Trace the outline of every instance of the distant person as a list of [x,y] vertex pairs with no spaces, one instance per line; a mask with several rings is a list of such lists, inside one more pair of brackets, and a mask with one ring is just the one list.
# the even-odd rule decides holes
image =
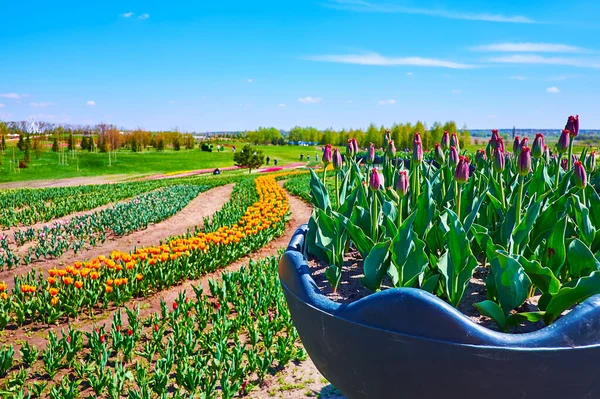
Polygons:
[[310,155],[307,155],[307,162],[310,162]]
[[315,162],[318,162],[318,154],[316,154],[315,157]]
[[236,146],[234,146],[236,145],[232,146],[232,152],[235,153],[236,151]]
[[217,175],[221,174],[221,172],[219,168],[217,168],[213,171],[213,175]]
[[270,161],[270,157],[268,155],[266,158],[266,165],[269,165]]
[[304,155],[302,154],[300,154],[300,161],[303,161]]
[[277,159],[274,159],[274,164],[276,167],[278,163]]

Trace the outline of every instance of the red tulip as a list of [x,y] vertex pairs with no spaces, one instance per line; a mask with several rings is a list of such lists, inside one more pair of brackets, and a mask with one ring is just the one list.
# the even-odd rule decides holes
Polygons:
[[525,176],[530,173],[532,169],[532,165],[531,152],[530,148],[526,146],[522,147],[519,155],[518,164],[519,173],[521,176]]
[[532,146],[532,156],[536,158],[540,158],[543,156],[544,150],[544,135],[540,133],[537,133]]
[[574,174],[573,174],[576,186],[581,189],[585,188],[587,184],[587,177],[586,172],[583,166],[581,161],[575,161],[574,164]]
[[458,164],[455,170],[455,177],[456,181],[460,184],[466,183],[468,181],[470,174],[470,163],[469,158],[464,156],[460,156]]
[[561,154],[565,153],[568,149],[569,145],[569,137],[570,131],[566,129],[564,130],[563,130],[557,144],[557,151],[560,155]]
[[448,132],[446,131],[444,131],[443,136],[441,140],[441,145],[443,150],[448,150],[450,147],[450,136]]

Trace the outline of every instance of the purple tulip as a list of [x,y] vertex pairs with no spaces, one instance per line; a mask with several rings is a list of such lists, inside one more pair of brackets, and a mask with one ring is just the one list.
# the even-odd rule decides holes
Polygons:
[[596,162],[596,151],[591,151],[589,155],[586,157],[585,162],[585,166],[588,173],[592,173],[596,171],[597,167]]
[[466,183],[468,181],[470,173],[470,163],[469,158],[464,156],[460,156],[459,161],[456,167],[455,172],[455,180],[460,184]]
[[500,139],[500,137],[498,131],[499,130],[492,130],[492,136],[490,142],[492,146],[492,149],[495,149],[497,145],[498,139]]
[[515,136],[513,143],[513,152],[516,156],[519,153],[520,149],[520,138],[519,136]]
[[415,138],[413,142],[413,160],[416,164],[420,164],[422,162],[423,158],[423,153],[422,144],[419,133],[415,133]]
[[406,170],[401,170],[398,174],[398,178],[396,184],[396,190],[400,198],[404,197],[408,193],[409,185],[409,181],[408,177],[407,172]]
[[450,165],[455,166],[458,164],[459,160],[459,156],[457,148],[455,146],[451,146],[450,148],[449,155],[449,161]]
[[522,149],[522,148],[527,146],[528,148],[528,139],[529,138],[525,137],[521,140],[519,147],[520,145],[520,149]]
[[531,151],[529,147],[525,146],[521,148],[518,160],[518,167],[520,176],[525,176],[529,174],[532,170],[532,164]]
[[443,136],[441,140],[441,146],[444,151],[449,149],[450,147],[450,136],[448,131],[444,131]]
[[436,160],[440,165],[444,164],[445,160],[445,156],[444,151],[439,143],[436,143],[434,149],[434,156]]
[[501,151],[505,152],[505,148],[503,140],[501,137],[498,137],[496,145],[496,148],[500,149]]
[[477,166],[482,168],[485,166],[486,154],[484,150],[478,149],[475,156],[475,161],[477,165]]
[[549,164],[551,159],[550,152],[548,146],[549,145],[544,145],[544,148],[543,157],[546,163]]
[[574,116],[569,116],[569,117],[565,127],[566,128],[564,129],[569,131],[570,137],[574,137],[573,138],[577,136],[579,131],[579,117],[578,115]]
[[497,172],[501,172],[504,170],[505,166],[505,155],[504,151],[498,148],[497,147],[494,151],[494,157],[493,162],[494,170]]
[[370,143],[369,149],[368,152],[368,156],[367,160],[369,164],[373,164],[374,163],[375,155],[375,147],[373,143]]
[[382,178],[376,168],[372,168],[369,183],[371,189],[373,190],[377,190],[381,187],[382,183]]
[[341,154],[338,148],[335,148],[333,152],[333,165],[335,170],[339,170],[342,168],[343,162]]
[[332,146],[329,144],[327,144],[324,148],[323,150],[322,161],[325,165],[326,166],[332,162],[333,155],[332,152]]
[[384,140],[384,147],[387,147],[388,144],[391,139],[390,132],[387,128],[385,131]]
[[456,133],[452,133],[450,141],[450,145],[452,148],[452,146],[456,147],[457,151],[460,151],[460,147],[458,138],[457,137]]
[[387,155],[391,157],[394,157],[396,153],[396,150],[395,145],[393,140],[389,140],[387,148]]
[[346,152],[349,156],[353,156],[357,154],[356,153],[353,141],[354,139],[348,139],[346,150]]
[[562,132],[557,143],[557,151],[560,155],[564,153],[568,150],[569,144],[570,139],[569,138],[570,131],[565,129]]
[[544,135],[540,133],[537,133],[532,146],[531,152],[532,150],[532,156],[536,158],[540,158],[543,156],[544,150]]
[[574,174],[573,174],[576,186],[581,189],[585,188],[587,184],[587,177],[586,172],[583,166],[581,161],[575,161],[574,164]]
[[568,171],[568,162],[567,158],[563,158],[562,160],[561,158],[561,165],[562,169],[566,171],[567,169]]

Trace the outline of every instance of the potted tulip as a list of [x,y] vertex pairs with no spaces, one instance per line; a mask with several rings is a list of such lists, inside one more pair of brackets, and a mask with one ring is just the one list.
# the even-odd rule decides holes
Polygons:
[[[335,202],[331,200],[322,178],[311,171],[310,187],[314,211],[308,223],[297,230],[279,264],[280,278],[293,319],[305,347],[320,372],[349,398],[430,398],[442,396],[468,398],[583,398],[600,396],[599,363],[600,344],[600,232],[600,195],[589,181],[595,181],[595,162],[585,150],[577,157],[573,157],[573,141],[579,132],[579,118],[571,116],[552,156],[541,135],[537,135],[530,149],[527,139],[518,139],[509,153],[499,132],[493,130],[487,149],[477,154],[473,161],[460,149],[456,135],[445,134],[431,153],[424,153],[419,133],[415,134],[410,168],[392,160],[393,153],[387,150],[381,168],[356,162],[354,143],[350,143],[344,161],[334,156]],[[349,253],[360,259],[353,266],[367,295],[357,300],[331,300],[345,296],[345,279],[349,278]],[[326,290],[314,280],[317,265],[326,265],[323,274],[330,288]],[[566,167],[562,167],[562,154],[570,154]],[[479,294],[474,296],[473,285],[484,287]]]

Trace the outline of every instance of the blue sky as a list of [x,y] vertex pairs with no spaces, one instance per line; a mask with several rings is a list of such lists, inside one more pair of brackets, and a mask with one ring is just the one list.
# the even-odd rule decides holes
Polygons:
[[569,114],[580,113],[583,128],[600,128],[600,21],[600,1],[497,1],[390,0],[198,1],[107,1],[99,2],[61,1],[3,2],[0,29],[0,120],[33,119],[72,123],[108,122],[129,128],[197,130],[245,130],[267,125],[286,129],[295,125],[343,128],[421,120],[427,122],[452,120],[473,128],[560,128]]

